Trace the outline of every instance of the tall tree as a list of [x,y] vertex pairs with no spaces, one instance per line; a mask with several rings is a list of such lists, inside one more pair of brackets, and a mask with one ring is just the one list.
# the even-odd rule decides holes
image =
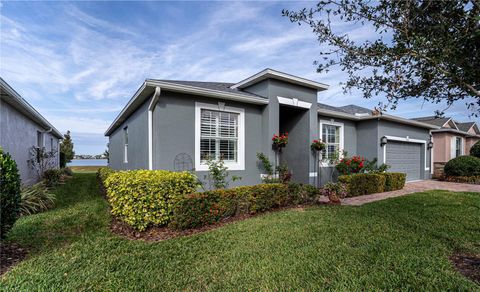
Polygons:
[[[472,115],[479,116],[480,112],[480,0],[425,0],[421,1],[407,0],[398,1],[384,0],[375,1],[361,0],[329,0],[320,2],[313,8],[296,11],[283,10],[282,14],[295,23],[309,25],[320,43],[327,46],[329,50],[320,52],[321,60],[315,61],[318,73],[327,70],[334,66],[338,66],[349,75],[344,87],[345,92],[352,88],[359,88],[366,99],[382,93],[386,96],[387,102],[382,104],[382,109],[395,108],[399,101],[415,98],[422,98],[428,102],[442,104],[442,109],[437,114],[441,113],[455,102],[462,100],[466,103]],[[338,32],[337,25],[344,23],[370,26],[377,35],[374,40],[354,41],[356,36],[343,32]]]
[[64,134],[64,137],[60,145],[60,150],[63,154],[67,163],[72,161],[71,160],[74,158],[75,153],[74,150],[74,144],[71,138],[70,130],[69,132],[68,130],[66,134]]

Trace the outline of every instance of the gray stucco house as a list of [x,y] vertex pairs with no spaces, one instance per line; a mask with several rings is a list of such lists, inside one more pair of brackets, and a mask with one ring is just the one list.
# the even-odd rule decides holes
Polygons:
[[347,151],[349,155],[361,155],[369,159],[377,158],[380,164],[384,162],[392,166],[391,170],[406,172],[408,180],[426,179],[431,177],[431,150],[428,146],[431,138],[430,131],[439,127],[420,122],[389,115],[373,115],[371,110],[355,106],[335,107],[317,103],[317,95],[328,89],[328,85],[270,69],[266,69],[237,83],[203,82],[147,79],[137,91],[104,134],[109,137],[110,167],[117,169],[159,169],[176,170],[176,158],[191,158],[193,168],[201,179],[207,168],[202,158],[207,155],[218,157],[223,156],[232,174],[243,177],[237,184],[249,185],[261,182],[262,170],[256,158],[256,152],[264,152],[274,162],[275,153],[272,148],[271,138],[275,134],[289,132],[289,143],[281,155],[281,160],[287,163],[295,181],[306,183],[313,183],[319,169],[323,183],[334,178],[331,174],[333,167],[326,162],[322,162],[319,168],[310,147],[311,140],[320,138],[328,144],[327,150],[324,154],[325,161],[336,152]]
[[38,112],[9,85],[0,77],[0,146],[6,152],[10,153],[12,157],[16,162],[22,179],[22,184],[27,185],[33,184],[39,180],[37,173],[29,167],[27,161],[32,158],[32,147],[44,147],[48,151],[54,150],[57,156],[53,158],[52,166],[59,167],[59,158],[58,154],[59,146],[59,141],[64,136],[54,127]]

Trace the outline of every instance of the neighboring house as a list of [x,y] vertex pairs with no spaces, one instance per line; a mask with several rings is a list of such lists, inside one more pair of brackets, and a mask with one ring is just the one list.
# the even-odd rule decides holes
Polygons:
[[[425,179],[430,178],[431,151],[427,148],[430,141],[430,130],[439,128],[432,125],[388,115],[373,116],[370,110],[356,106],[334,107],[317,103],[317,93],[328,89],[328,85],[269,69],[266,69],[238,83],[202,82],[147,79],[137,91],[104,134],[109,137],[110,166],[115,169],[166,169],[171,170],[194,169],[201,179],[208,169],[203,158],[209,155],[217,158],[223,156],[231,173],[243,178],[235,184],[251,185],[261,182],[262,171],[256,156],[257,151],[265,153],[273,163],[275,159],[271,138],[274,134],[289,132],[289,142],[281,155],[281,160],[287,163],[296,181],[304,183],[314,183],[318,167],[310,148],[311,141],[319,137],[328,143],[325,160],[344,150],[350,155],[362,155],[369,159],[378,158],[379,164],[384,162],[393,166],[391,170],[407,172],[409,180]],[[322,184],[333,178],[330,174],[333,167],[327,163],[321,163]]]
[[438,126],[441,129],[433,130],[432,132],[434,144],[434,153],[433,157],[436,171],[438,168],[438,174],[441,174],[443,170],[443,166],[450,160],[461,155],[467,155],[470,153],[470,149],[476,142],[480,140],[480,130],[475,122],[457,122],[450,118],[437,118],[433,116],[426,117],[414,118],[414,120]]
[[59,157],[58,153],[59,147],[59,141],[63,135],[56,129],[39,113],[11,87],[0,77],[0,146],[6,152],[10,153],[12,157],[16,162],[22,179],[22,184],[28,185],[37,182],[39,179],[37,174],[26,162],[32,158],[32,148],[35,147],[39,148],[44,146],[47,151],[56,151],[56,156],[54,162],[55,166],[59,167]]

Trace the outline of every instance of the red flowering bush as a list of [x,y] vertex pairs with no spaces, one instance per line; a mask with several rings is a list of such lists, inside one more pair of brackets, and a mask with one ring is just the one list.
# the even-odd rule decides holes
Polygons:
[[316,139],[312,141],[311,148],[314,151],[322,151],[326,149],[326,144],[321,140]]
[[354,156],[351,158],[345,158],[341,159],[339,163],[336,166],[337,171],[342,175],[348,175],[350,174],[362,172],[362,170],[365,166],[367,162],[365,158],[360,156]]
[[288,143],[288,132],[285,133],[280,135],[274,134],[272,138],[272,144],[278,147],[285,147]]

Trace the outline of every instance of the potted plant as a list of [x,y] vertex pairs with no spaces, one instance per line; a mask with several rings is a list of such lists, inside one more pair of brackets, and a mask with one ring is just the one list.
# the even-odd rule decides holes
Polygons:
[[272,138],[272,142],[274,147],[278,149],[280,149],[284,147],[288,144],[288,132],[285,133],[280,135],[274,134]]
[[314,151],[322,151],[326,149],[326,145],[322,140],[316,139],[312,141],[311,145],[311,149]]

